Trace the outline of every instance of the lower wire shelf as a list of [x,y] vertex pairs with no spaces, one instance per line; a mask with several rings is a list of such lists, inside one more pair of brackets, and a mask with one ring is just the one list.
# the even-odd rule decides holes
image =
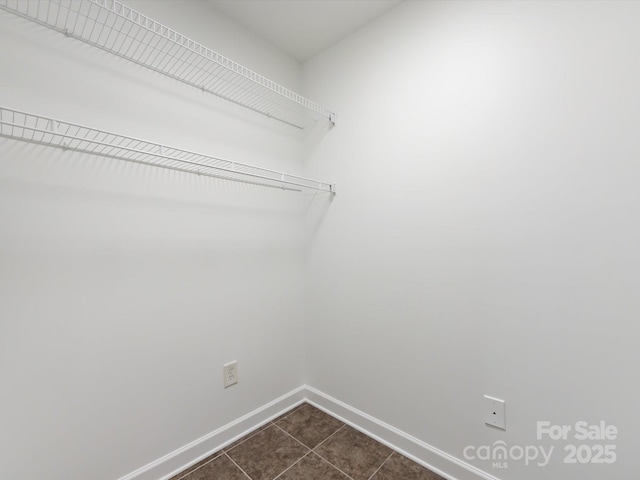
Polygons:
[[158,167],[234,181],[299,192],[312,190],[335,194],[335,184],[318,181],[229,160],[138,139],[2,107],[0,107],[0,136],[33,143]]

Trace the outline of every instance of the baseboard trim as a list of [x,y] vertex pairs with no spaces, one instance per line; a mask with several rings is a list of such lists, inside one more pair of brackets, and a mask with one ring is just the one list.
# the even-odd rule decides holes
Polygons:
[[120,478],[119,480],[167,480],[177,474],[263,425],[305,401],[306,397],[306,389],[303,385],[237,419],[142,467]]
[[449,480],[501,480],[496,477],[408,434],[365,413],[310,386],[305,386],[306,401],[347,424]]
[[305,401],[382,443],[449,480],[501,480],[496,477],[367,414],[308,385],[303,385],[231,422],[120,478],[119,480],[167,480],[184,470]]

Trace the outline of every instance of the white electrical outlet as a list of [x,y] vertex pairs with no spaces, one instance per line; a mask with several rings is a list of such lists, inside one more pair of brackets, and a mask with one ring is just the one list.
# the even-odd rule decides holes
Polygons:
[[491,426],[504,430],[506,430],[506,404],[504,400],[499,399],[486,395],[484,396],[485,402],[485,423]]
[[223,373],[224,389],[238,383],[238,378],[237,361],[233,361],[223,365]]

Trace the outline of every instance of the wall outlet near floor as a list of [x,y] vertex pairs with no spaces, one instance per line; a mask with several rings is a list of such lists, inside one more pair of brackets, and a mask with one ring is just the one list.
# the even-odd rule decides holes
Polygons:
[[223,365],[223,371],[224,389],[238,383],[238,378],[237,361],[233,361]]
[[498,429],[506,430],[506,401],[486,395],[484,396],[485,408],[485,423]]

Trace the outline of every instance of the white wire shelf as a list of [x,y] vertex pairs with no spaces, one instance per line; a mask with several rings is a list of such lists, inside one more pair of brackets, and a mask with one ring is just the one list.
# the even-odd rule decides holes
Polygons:
[[313,122],[324,118],[335,124],[335,114],[325,108],[233,61],[115,0],[0,0],[0,9],[11,12],[162,74],[244,107],[298,128],[304,128]]
[[0,136],[13,139],[137,163],[229,180],[295,191],[308,191],[313,190],[335,194],[335,185],[216,157],[180,149],[79,125],[27,113],[7,108],[0,107]]

